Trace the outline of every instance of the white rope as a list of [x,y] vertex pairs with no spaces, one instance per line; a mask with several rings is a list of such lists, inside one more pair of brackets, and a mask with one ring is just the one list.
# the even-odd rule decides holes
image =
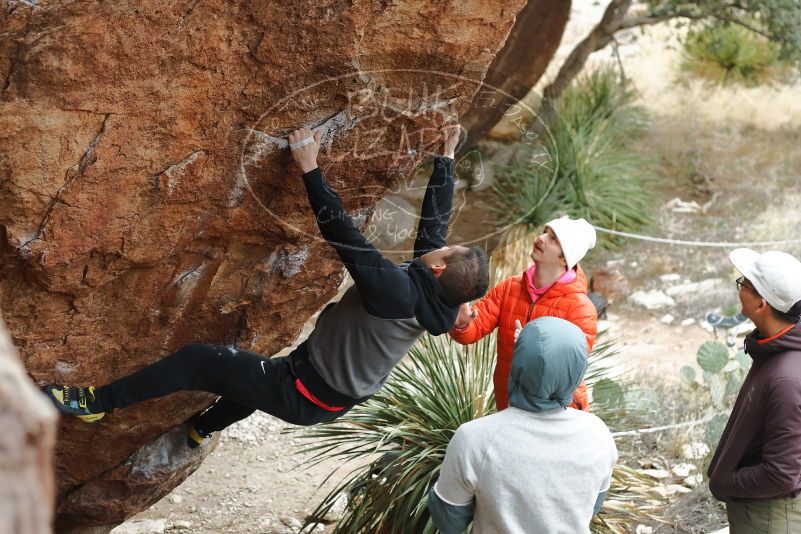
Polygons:
[[657,432],[679,428],[694,426],[708,422],[712,419],[713,415],[709,415],[703,418],[693,421],[685,422],[674,424],[637,430],[611,433],[613,437],[632,436],[637,435]]
[[597,226],[593,226],[597,231],[614,235],[651,242],[662,243],[673,245],[680,245],[704,247],[736,248],[741,247],[781,246],[786,245],[801,244],[801,239],[793,240],[772,241],[750,242],[713,242],[701,241],[679,240],[655,237],[618,231]]

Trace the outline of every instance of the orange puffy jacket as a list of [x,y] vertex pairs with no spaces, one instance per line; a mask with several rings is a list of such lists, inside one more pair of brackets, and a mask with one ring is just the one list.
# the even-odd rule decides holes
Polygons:
[[[577,276],[574,281],[566,284],[556,283],[533,304],[526,285],[525,273],[507,278],[495,287],[473,306],[479,311],[476,319],[463,330],[451,329],[450,334],[453,339],[462,344],[474,343],[498,328],[497,345],[497,361],[493,378],[497,410],[508,408],[508,379],[510,372],[514,341],[515,320],[519,319],[523,325],[534,319],[545,316],[558,317],[569,321],[581,328],[587,339],[588,351],[592,348],[597,332],[597,312],[587,294],[587,281],[583,270],[577,265]],[[589,403],[586,385],[583,381],[574,394],[573,408],[589,411]]]

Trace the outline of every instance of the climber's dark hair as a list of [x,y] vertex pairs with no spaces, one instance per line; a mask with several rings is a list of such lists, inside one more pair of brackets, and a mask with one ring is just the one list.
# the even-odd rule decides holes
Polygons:
[[438,279],[444,288],[449,304],[456,306],[480,298],[486,293],[489,283],[489,275],[488,256],[480,247],[474,246],[473,247],[456,249],[445,258],[447,266]]

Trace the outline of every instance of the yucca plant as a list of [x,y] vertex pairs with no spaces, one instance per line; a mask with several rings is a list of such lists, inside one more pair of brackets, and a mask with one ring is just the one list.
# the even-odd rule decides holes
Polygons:
[[[303,430],[301,436],[313,443],[304,447],[304,452],[312,453],[310,464],[333,460],[353,466],[340,483],[326,495],[307,520],[308,524],[318,522],[344,495],[349,502],[344,515],[334,528],[335,533],[387,532],[398,533],[429,533],[436,532],[427,512],[427,492],[438,476],[448,443],[455,431],[461,424],[493,412],[492,373],[495,360],[495,334],[471,346],[460,346],[445,336],[422,338],[410,353],[409,358],[396,367],[382,390],[374,397],[336,421]],[[608,503],[593,528],[596,532],[617,533],[633,518],[649,519],[654,506],[648,493],[651,488],[646,478],[622,465],[615,470]],[[609,362],[615,351],[612,343],[602,341],[594,348],[586,377],[589,388],[608,378]],[[602,417],[615,415],[614,404],[609,410],[599,405],[597,413]]]
[[537,228],[565,209],[565,180],[556,167],[557,163],[551,159],[550,153],[546,153],[548,159],[537,160],[544,153],[534,148],[524,146],[519,148],[512,164],[501,167],[498,172],[498,178],[493,186],[494,195],[489,205],[490,209],[495,214],[495,221],[498,226],[507,226],[524,225],[530,228]]
[[635,104],[636,95],[627,83],[621,81],[614,69],[605,66],[575,81],[554,106],[556,112],[548,124],[548,131],[542,144],[533,146],[521,145],[512,164],[501,168],[495,187],[495,197],[492,207],[500,226],[523,224],[536,228],[559,214],[584,217],[595,224],[625,230],[635,229],[648,222],[651,209],[650,196],[646,188],[650,180],[649,160],[632,148],[632,141],[646,126],[647,118],[643,108]]
[[682,65],[682,69],[722,84],[735,82],[751,86],[778,80],[783,72],[787,70],[787,65],[781,58],[781,49],[779,45],[741,26],[725,23],[714,23],[689,32],[685,41]]
[[[428,489],[436,479],[449,441],[461,424],[494,411],[492,374],[495,358],[494,336],[489,336],[472,346],[462,347],[452,341],[426,336],[410,351],[409,358],[397,366],[380,392],[338,420],[308,429],[301,436],[315,442],[303,450],[314,454],[311,464],[331,459],[359,464],[324,499],[310,517],[310,522],[325,515],[343,494],[348,495],[349,505],[344,516],[334,529],[334,533],[388,532],[429,533],[434,531],[426,506]],[[371,462],[364,465],[365,457]]]

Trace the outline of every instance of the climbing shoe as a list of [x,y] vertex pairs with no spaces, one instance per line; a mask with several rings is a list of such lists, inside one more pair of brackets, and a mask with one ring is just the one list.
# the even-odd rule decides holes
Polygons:
[[204,440],[210,437],[213,433],[203,431],[196,426],[196,421],[194,420],[189,423],[187,434],[187,444],[190,449],[194,449],[198,447],[202,444]]
[[48,385],[44,389],[45,394],[50,398],[60,412],[64,414],[76,417],[87,423],[93,423],[101,419],[105,414],[105,412],[100,412],[94,413],[89,408],[95,398],[94,391],[95,387],[73,387],[54,385]]

